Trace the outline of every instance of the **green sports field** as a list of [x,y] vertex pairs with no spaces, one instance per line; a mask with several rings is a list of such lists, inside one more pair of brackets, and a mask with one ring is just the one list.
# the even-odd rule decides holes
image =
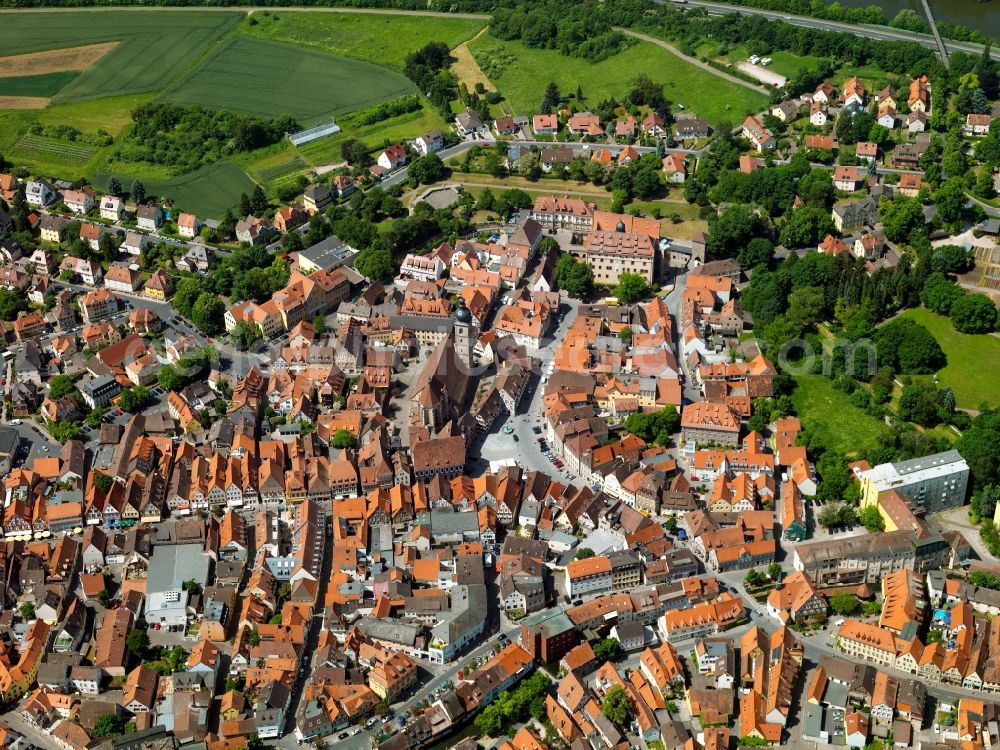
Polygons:
[[239,12],[177,12],[116,9],[112,11],[82,11],[65,13],[0,12],[0,48],[4,55],[11,55],[114,41],[121,42],[97,63],[82,73],[54,96],[56,101],[65,102],[161,89],[200,58],[210,45],[235,26],[244,15]]
[[181,104],[196,104],[267,117],[290,113],[303,124],[308,125],[335,114],[360,109],[385,100],[415,91],[413,84],[400,74],[369,63],[287,44],[236,35],[217,47],[206,61],[167,90],[166,99]]
[[473,19],[368,13],[286,12],[276,9],[268,12],[256,12],[240,26],[239,32],[259,38],[281,41],[363,60],[402,71],[406,56],[432,41],[446,42],[450,49],[471,38],[486,25],[486,21]]
[[655,82],[664,84],[666,97],[714,124],[722,120],[741,121],[747,113],[758,110],[768,102],[765,95],[726,81],[711,73],[696,67],[661,48],[647,42],[638,42],[626,50],[596,64],[560,54],[557,50],[530,48],[519,42],[501,42],[486,34],[469,43],[469,48],[482,67],[482,57],[491,49],[501,45],[515,59],[497,78],[491,78],[516,114],[536,112],[548,82],[555,81],[563,92],[574,92],[580,84],[586,99],[595,103],[610,97],[622,98],[627,92],[629,84],[640,73],[645,73]]

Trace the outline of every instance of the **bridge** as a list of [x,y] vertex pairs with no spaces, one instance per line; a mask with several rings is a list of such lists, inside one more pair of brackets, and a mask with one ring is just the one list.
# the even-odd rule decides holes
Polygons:
[[947,69],[949,65],[949,61],[947,49],[939,32],[928,0],[921,0],[922,6],[927,18],[936,44],[938,49],[938,53]]

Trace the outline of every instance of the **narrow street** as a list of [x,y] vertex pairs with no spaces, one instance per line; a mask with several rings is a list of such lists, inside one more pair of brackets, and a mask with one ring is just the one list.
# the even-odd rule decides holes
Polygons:
[[[536,435],[532,428],[539,425],[544,431],[544,415],[543,400],[545,384],[556,346],[562,341],[577,315],[579,307],[579,301],[566,299],[561,306],[561,317],[554,331],[545,339],[543,347],[534,354],[538,365],[530,380],[524,399],[516,415],[511,415],[503,422],[498,421],[483,439],[479,450],[482,460],[481,468],[487,468],[488,462],[513,459],[526,471],[537,471],[566,480],[575,479],[571,473],[558,470],[539,448]],[[505,425],[514,429],[509,435],[502,432]],[[477,446],[473,446],[474,454]]]

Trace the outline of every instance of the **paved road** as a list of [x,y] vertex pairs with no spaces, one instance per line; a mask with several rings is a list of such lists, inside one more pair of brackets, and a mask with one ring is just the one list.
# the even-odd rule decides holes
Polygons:
[[45,750],[65,750],[56,742],[48,731],[40,731],[31,725],[16,711],[11,711],[3,715],[1,721],[7,724],[15,731],[25,736],[34,745]]
[[[743,6],[734,6],[708,0],[685,0],[685,7],[705,8],[713,13],[737,13],[745,15],[757,15],[809,28],[847,33],[883,41],[901,41],[914,42],[930,49],[937,50],[937,43],[932,35],[899,30],[886,26],[848,23],[814,18],[786,13]],[[977,44],[944,40],[944,44],[948,50],[968,52],[972,54],[982,54],[983,46]],[[1000,58],[1000,51],[992,50],[992,57]],[[669,0],[654,0],[654,2],[665,4]]]
[[[542,398],[545,390],[541,377],[547,377],[549,366],[553,359],[556,346],[562,341],[577,315],[579,302],[568,299],[562,305],[564,310],[555,330],[539,351],[533,354],[539,362],[539,366],[533,375],[526,394],[527,404],[522,403],[518,413],[495,425],[492,431],[485,438],[479,453],[485,461],[515,458],[520,466],[527,471],[541,471],[561,481],[571,481],[575,477],[567,471],[560,472],[539,449],[537,441],[538,436],[531,430],[536,425],[544,428],[544,412]],[[502,434],[503,425],[509,425],[514,431],[509,435]]]
[[[401,15],[447,18],[458,18],[489,21],[492,17],[487,14],[440,12],[432,11],[336,7],[304,6],[300,7],[284,6],[197,6],[115,6],[114,11],[146,11],[201,12],[205,11],[226,12],[244,12],[250,14],[257,12],[311,12],[334,13],[351,13]],[[20,12],[55,13],[77,11],[99,12],[112,9],[108,7],[34,7],[19,9],[2,9],[0,13],[16,13]]]
[[660,39],[638,32],[623,28],[617,29],[626,35],[658,46],[689,63],[721,78],[759,93],[769,93],[769,89],[764,86],[751,83],[745,80],[719,70],[696,58],[686,55],[672,45]]
[[[541,148],[568,147],[581,152],[603,147],[620,149],[626,147],[622,144],[609,143],[585,143],[574,141],[566,142],[526,140],[506,141],[511,145],[516,145]],[[492,147],[498,142],[492,136],[479,139],[467,140],[437,152],[438,157],[443,161],[455,156],[461,155],[474,147]],[[378,184],[383,188],[389,188],[407,179],[408,167],[404,166]],[[669,148],[669,152],[677,152],[696,157],[700,156],[704,149]],[[646,153],[655,153],[658,149],[654,147],[633,145],[632,148],[641,154]]]
[[970,194],[967,194],[968,200],[966,207],[970,208],[976,205],[982,208],[986,215],[992,218],[1000,218],[1000,209],[985,203]]

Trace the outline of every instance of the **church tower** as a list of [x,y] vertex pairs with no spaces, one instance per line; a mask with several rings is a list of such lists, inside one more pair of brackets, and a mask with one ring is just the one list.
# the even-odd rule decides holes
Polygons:
[[473,349],[478,336],[478,331],[472,320],[471,312],[467,307],[464,299],[460,297],[458,301],[458,306],[455,312],[454,333],[455,350],[458,360],[471,372],[473,365]]

